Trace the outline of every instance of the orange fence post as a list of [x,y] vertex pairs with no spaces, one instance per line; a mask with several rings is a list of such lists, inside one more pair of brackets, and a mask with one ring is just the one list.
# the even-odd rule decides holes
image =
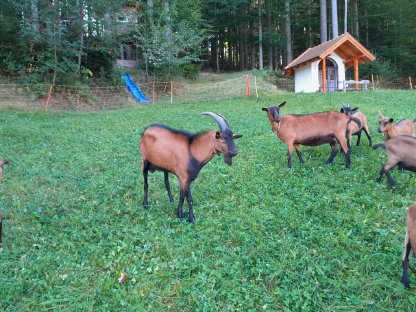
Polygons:
[[251,96],[250,81],[250,77],[247,73],[246,78],[246,87],[247,97],[250,97]]
[[45,104],[45,110],[49,109],[48,108],[51,97],[53,87],[53,83],[50,87],[46,103]]

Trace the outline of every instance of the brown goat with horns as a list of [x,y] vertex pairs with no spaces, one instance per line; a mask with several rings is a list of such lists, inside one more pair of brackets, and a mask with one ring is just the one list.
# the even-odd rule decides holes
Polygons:
[[300,150],[300,145],[311,146],[317,146],[329,143],[332,149],[332,151],[326,163],[331,163],[338,152],[337,143],[338,141],[346,157],[346,167],[350,168],[350,153],[347,140],[348,134],[348,124],[352,121],[351,117],[339,112],[333,112],[331,111],[300,115],[293,114],[283,115],[280,114],[280,109],[287,102],[284,102],[278,105],[262,108],[262,110],[267,112],[267,116],[274,132],[280,140],[287,144],[288,148],[288,168],[291,168],[291,160],[294,147],[301,163],[304,163]]
[[159,170],[164,172],[165,184],[168,194],[170,202],[173,202],[173,198],[170,188],[168,174],[172,173],[178,177],[180,184],[180,194],[177,214],[180,219],[184,219],[183,206],[185,196],[188,204],[189,214],[189,222],[194,222],[193,206],[190,188],[190,183],[195,180],[203,166],[206,164],[216,155],[224,154],[224,160],[228,165],[232,165],[232,157],[237,156],[237,149],[234,143],[234,139],[240,138],[242,135],[234,135],[231,130],[227,121],[222,115],[210,112],[204,112],[199,115],[207,115],[214,119],[218,124],[220,131],[211,130],[194,134],[185,131],[173,129],[164,125],[153,124],[148,126],[143,133],[140,144],[140,148],[142,156],[142,168],[144,180],[144,196],[143,207],[148,208],[148,171],[152,172]]
[[350,138],[348,138],[351,143],[351,139],[352,135],[356,135],[357,139],[356,146],[359,146],[361,138],[362,131],[364,131],[368,139],[370,148],[372,145],[372,141],[368,126],[367,121],[366,115],[359,111],[358,112],[358,107],[352,109],[349,105],[345,104],[343,104],[340,111],[342,113],[353,118],[354,122],[349,123],[348,129]]
[[372,146],[374,150],[379,147],[386,149],[388,156],[388,160],[382,167],[376,180],[378,182],[380,182],[384,174],[386,174],[388,183],[390,187],[394,187],[395,183],[389,171],[397,165],[401,169],[416,172],[416,137],[411,136],[407,135],[401,135],[382,143],[375,144]]
[[378,113],[380,121],[379,122],[380,125],[378,129],[378,133],[384,133],[384,140],[387,141],[397,136],[402,135],[407,135],[414,136],[415,132],[415,128],[414,121],[408,119],[404,119],[399,121],[395,124],[393,124],[393,118],[384,117],[380,111]]

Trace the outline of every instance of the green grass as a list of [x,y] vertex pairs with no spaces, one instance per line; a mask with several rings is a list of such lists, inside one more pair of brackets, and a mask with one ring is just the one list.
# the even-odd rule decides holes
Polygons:
[[[378,110],[396,119],[415,118],[415,92],[405,91],[389,92],[356,92],[344,94],[287,94],[277,97],[202,103],[131,108],[115,111],[91,113],[61,113],[0,111],[0,158],[11,160],[0,183],[0,210],[5,216],[4,225],[3,250],[0,254],[0,310],[5,311],[278,311],[411,311],[416,309],[416,275],[411,274],[411,282],[415,287],[408,292],[400,285],[401,257],[405,226],[405,208],[415,201],[416,183],[414,173],[392,170],[398,187],[389,191],[386,180],[377,184],[374,179],[386,158],[384,150],[371,150],[364,135],[361,146],[353,148],[350,171],[344,168],[344,156],[338,155],[333,165],[323,164],[330,152],[329,146],[302,149],[306,164],[300,165],[295,155],[292,170],[287,169],[286,147],[274,135],[261,107],[287,100],[281,113],[302,113],[326,110],[339,110],[341,103],[349,103],[367,114],[374,143],[383,140],[377,132]],[[212,119],[196,114],[208,110],[221,113],[227,117],[234,132],[244,136],[236,142],[240,152],[230,168],[217,156],[202,169],[198,178],[192,185],[196,223],[181,222],[176,217],[178,181],[170,176],[176,204],[169,204],[161,173],[151,174],[149,180],[149,210],[142,209],[143,189],[138,141],[145,126],[151,123],[164,123],[174,127],[197,131],[217,128]],[[122,271],[130,277],[122,286],[117,281]]]

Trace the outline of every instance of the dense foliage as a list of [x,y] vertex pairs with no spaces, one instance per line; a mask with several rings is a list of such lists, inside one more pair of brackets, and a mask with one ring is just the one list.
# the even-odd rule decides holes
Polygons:
[[[308,48],[320,43],[320,0],[233,0],[229,1],[217,0],[149,0],[145,1],[63,0],[3,0],[0,9],[0,74],[25,78],[25,82],[84,83],[92,77],[104,77],[108,80],[119,79],[119,74],[113,70],[116,59],[126,57],[139,61],[139,67],[149,75],[170,76],[176,74],[192,74],[202,66],[217,70],[238,70],[271,68],[280,70],[292,59]],[[339,32],[349,31],[378,57],[378,64],[366,68],[365,73],[392,76],[412,75],[416,70],[416,52],[415,24],[416,0],[376,1],[365,0],[327,1],[328,20],[323,23],[330,29],[332,24],[330,2],[337,3]],[[330,30],[328,40],[333,36]]]
[[[360,147],[353,147],[351,170],[345,169],[343,156],[339,154],[332,165],[323,164],[331,149],[327,146],[302,149],[306,164],[298,164],[296,157],[291,170],[287,169],[286,148],[270,130],[270,125],[261,107],[288,100],[283,113],[302,113],[326,110],[338,110],[342,102],[357,106],[367,115],[374,143],[383,140],[377,132],[378,110],[396,119],[414,117],[414,93],[410,91],[321,94],[283,94],[279,97],[240,100],[129,108],[117,111],[96,113],[60,113],[0,111],[0,157],[11,160],[0,183],[0,211],[5,215],[3,244],[0,256],[0,310],[7,311],[263,311],[414,311],[416,306],[415,288],[406,291],[400,283],[402,250],[406,207],[415,201],[416,185],[414,173],[393,170],[392,174],[399,185],[390,191],[385,182],[375,183],[375,177],[386,159],[384,150],[370,150],[364,137]],[[165,123],[195,132],[217,127],[212,120],[197,115],[201,110],[224,113],[235,133],[244,134],[236,143],[240,150],[231,167],[227,167],[221,157],[217,157],[204,167],[192,187],[197,223],[180,222],[175,216],[176,204],[169,204],[161,173],[149,174],[150,209],[142,208],[143,190],[138,143],[145,124]],[[119,286],[118,279],[122,272],[129,274],[127,281]],[[174,191],[178,188],[177,179],[170,177]],[[416,286],[416,276],[411,274],[411,283]]]

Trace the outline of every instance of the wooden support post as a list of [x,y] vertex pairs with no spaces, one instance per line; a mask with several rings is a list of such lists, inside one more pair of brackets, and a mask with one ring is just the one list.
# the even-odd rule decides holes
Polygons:
[[[358,64],[358,60],[356,57],[354,60],[354,78],[355,82],[358,82],[359,80],[359,73]],[[358,90],[359,88],[359,84],[357,83],[355,83],[355,90]]]
[[257,84],[257,76],[255,76],[255,88],[256,96],[256,100],[257,102],[259,98]]
[[371,77],[372,87],[373,92],[375,90],[375,86],[374,77],[372,73]]
[[409,81],[410,89],[413,90],[412,81],[410,75],[409,77]]
[[326,58],[323,58],[322,61],[322,92],[325,93],[327,89],[326,80],[327,79],[326,76]]

